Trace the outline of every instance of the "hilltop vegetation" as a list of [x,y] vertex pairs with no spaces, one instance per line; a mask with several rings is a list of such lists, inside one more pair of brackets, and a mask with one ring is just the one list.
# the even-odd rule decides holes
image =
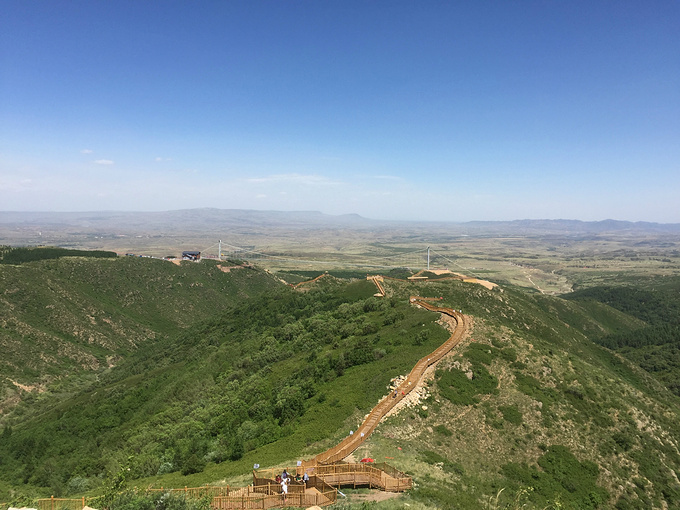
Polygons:
[[29,248],[0,246],[0,264],[19,264],[43,260],[58,259],[64,257],[108,258],[117,258],[116,252],[96,250],[71,250],[63,248],[49,247]]
[[[110,306],[115,295],[126,295],[128,283],[116,274],[135,275],[128,284],[149,298],[135,301],[137,323],[159,332],[153,341],[141,341],[111,368],[73,394],[51,392],[25,399],[4,421],[0,451],[0,500],[21,494],[74,495],[100,491],[107,475],[129,466],[128,480],[138,486],[181,486],[243,479],[255,462],[262,466],[291,465],[334,444],[352,430],[386,391],[390,378],[407,373],[420,357],[433,350],[449,335],[437,322],[438,315],[410,306],[409,295],[442,297],[441,304],[463,310],[474,322],[471,339],[442,361],[428,383],[428,399],[385,420],[356,454],[387,461],[415,477],[414,490],[377,508],[500,508],[525,504],[527,508],[680,508],[680,485],[674,473],[680,470],[680,400],[638,366],[592,341],[647,327],[648,317],[584,293],[570,300],[533,293],[509,286],[493,290],[460,281],[403,282],[386,279],[387,298],[374,298],[375,287],[365,280],[329,276],[295,290],[257,269],[223,273],[213,264],[172,265],[161,261],[130,259],[41,261],[23,265],[36,284],[53,273],[102,275],[79,278],[83,289],[95,280],[105,291],[85,294],[93,306]],[[209,294],[228,302],[219,312],[198,307],[196,315],[163,312],[161,304],[177,307]],[[297,282],[310,275],[284,275]],[[119,278],[107,288],[106,278]]]

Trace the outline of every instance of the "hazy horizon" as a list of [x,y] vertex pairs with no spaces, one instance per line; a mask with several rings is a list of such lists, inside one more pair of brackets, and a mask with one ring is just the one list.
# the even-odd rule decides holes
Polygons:
[[65,211],[36,210],[32,211],[0,210],[0,223],[4,220],[1,215],[5,214],[18,215],[55,215],[71,215],[100,214],[104,215],[129,214],[142,214],[183,213],[215,210],[222,212],[246,212],[280,214],[297,214],[322,215],[330,218],[351,217],[357,217],[365,220],[378,222],[431,223],[450,223],[454,224],[477,223],[547,222],[570,222],[593,223],[618,222],[623,223],[647,223],[663,225],[680,225],[680,222],[657,222],[642,220],[623,220],[615,218],[604,218],[596,220],[583,220],[576,218],[515,218],[499,220],[476,220],[476,219],[461,221],[434,219],[383,219],[370,217],[353,212],[336,214],[330,214],[317,210],[291,210],[287,211],[267,209],[228,209],[208,207],[202,208],[158,210],[99,210]]

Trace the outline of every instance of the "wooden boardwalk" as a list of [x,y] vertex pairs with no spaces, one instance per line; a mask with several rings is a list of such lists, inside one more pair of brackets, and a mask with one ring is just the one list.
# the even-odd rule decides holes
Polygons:
[[456,323],[455,329],[447,341],[430,354],[419,360],[406,378],[397,389],[395,393],[384,397],[372,410],[358,429],[344,439],[337,445],[324,452],[317,455],[313,461],[317,464],[330,464],[343,459],[356,450],[370,435],[384,416],[398,403],[415,388],[427,368],[436,363],[441,359],[462,340],[468,329],[468,325],[466,317],[454,309],[436,306],[419,297],[411,297],[410,302],[415,305],[420,306],[431,311],[438,312],[451,317]]
[[[309,492],[311,488],[315,488],[327,497],[333,499],[333,493],[336,487],[365,487],[379,489],[391,492],[400,492],[412,488],[412,478],[386,463],[351,463],[315,464],[307,462],[301,466],[293,468],[285,468],[291,477],[302,476],[306,473],[310,479],[305,491],[303,482],[293,480],[289,485],[289,493],[299,492]],[[282,469],[265,468],[253,471],[253,483],[258,491],[265,490],[269,493],[277,493],[281,491],[279,485],[275,480],[276,476],[282,474]]]

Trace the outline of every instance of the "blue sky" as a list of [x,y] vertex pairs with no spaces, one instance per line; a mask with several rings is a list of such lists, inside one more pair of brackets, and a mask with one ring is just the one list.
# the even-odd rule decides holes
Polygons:
[[330,214],[357,213],[370,218],[461,221],[535,218],[680,222],[680,3],[675,0],[643,1],[367,1],[46,1],[0,0],[0,210],[81,211],[106,210],[163,210],[208,207],[277,210],[317,210]]

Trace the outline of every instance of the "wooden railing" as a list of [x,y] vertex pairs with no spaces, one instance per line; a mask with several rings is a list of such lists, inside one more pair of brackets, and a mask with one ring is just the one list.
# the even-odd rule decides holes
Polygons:
[[[400,492],[412,488],[412,478],[386,463],[351,463],[315,464],[310,461],[303,466],[291,469],[285,468],[291,478],[288,488],[289,494],[304,491],[305,483],[295,480],[295,476],[307,473],[309,480],[306,485],[306,489],[314,488],[323,493],[329,492],[336,487],[364,487],[375,488],[393,492]],[[253,471],[253,483],[255,491],[269,494],[281,492],[280,484],[275,481],[276,476],[282,474],[282,468],[276,469],[262,469]]]
[[[253,492],[262,495],[263,504],[267,505],[280,506],[280,502],[287,506],[326,506],[337,502],[337,489],[325,482],[323,478],[314,474],[309,475],[307,483],[291,479],[287,486],[288,493],[284,497],[280,483],[275,481],[275,476],[281,474],[281,469],[267,469],[263,470],[253,471]],[[303,474],[303,467],[295,470],[296,474]],[[258,506],[248,508],[270,508],[271,506]],[[293,477],[293,471],[289,471],[290,476]],[[314,468],[307,468],[308,473]]]
[[[198,499],[208,497],[212,498],[229,495],[231,491],[229,486],[205,486],[193,488],[187,487],[175,489],[161,488],[148,488],[142,492],[149,493],[157,492],[166,493],[184,494],[188,498]],[[85,506],[89,506],[99,498],[62,498],[51,497],[36,500],[36,505],[38,510],[82,510]]]
[[327,465],[320,465],[315,468],[315,474],[327,483],[334,486],[343,486],[378,488],[390,492],[401,492],[412,488],[412,478],[407,475],[384,463],[339,463]]
[[294,507],[327,506],[333,504],[337,501],[337,491],[335,490],[329,493],[323,494],[315,491],[302,493],[289,493],[285,496],[282,494],[252,494],[248,497],[244,496],[227,496],[214,498],[211,504],[211,508],[215,510],[227,510],[244,509],[242,510]]
[[94,498],[79,498],[75,499],[55,498],[53,496],[50,498],[38,499],[36,502],[36,506],[38,510],[81,510]]

